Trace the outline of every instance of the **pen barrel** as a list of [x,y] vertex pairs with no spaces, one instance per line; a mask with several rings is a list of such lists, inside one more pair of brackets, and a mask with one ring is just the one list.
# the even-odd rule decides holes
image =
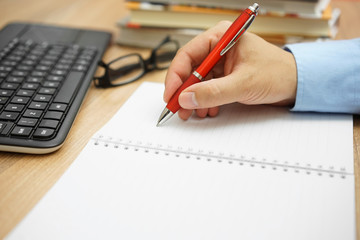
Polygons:
[[168,109],[173,113],[175,113],[181,108],[178,99],[180,94],[183,90],[192,85],[196,83],[199,83],[200,81],[195,75],[191,74],[190,76],[183,84],[175,93],[168,103],[166,107]]
[[221,58],[222,57],[221,53],[222,51],[233,39],[236,41],[246,30],[245,28],[235,39],[234,38],[250,17],[255,14],[251,11],[252,10],[247,9],[242,12],[242,13],[232,24],[210,53],[196,70],[204,79],[206,76]]

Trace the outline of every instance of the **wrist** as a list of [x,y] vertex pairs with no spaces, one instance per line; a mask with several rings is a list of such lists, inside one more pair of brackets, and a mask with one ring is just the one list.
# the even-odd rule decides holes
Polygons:
[[292,53],[288,51],[284,51],[283,70],[283,95],[284,93],[283,99],[284,99],[281,103],[282,105],[286,105],[293,106],[295,103],[297,87],[297,71],[296,62],[294,57]]

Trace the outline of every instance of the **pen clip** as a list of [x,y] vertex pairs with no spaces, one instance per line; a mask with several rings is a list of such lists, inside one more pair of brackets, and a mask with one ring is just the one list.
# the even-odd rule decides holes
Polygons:
[[229,50],[233,47],[240,37],[239,35],[249,27],[255,18],[255,15],[251,15],[250,17],[245,23],[242,27],[233,38],[224,49],[220,52],[220,56],[222,56]]

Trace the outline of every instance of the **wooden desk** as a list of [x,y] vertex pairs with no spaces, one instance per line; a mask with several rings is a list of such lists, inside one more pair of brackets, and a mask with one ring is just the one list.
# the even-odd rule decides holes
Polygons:
[[[142,80],[132,84],[114,89],[101,90],[91,87],[80,112],[64,145],[61,149],[54,153],[46,155],[34,155],[10,153],[0,153],[0,240],[4,237],[34,206],[61,176],[78,155],[93,134],[111,118],[142,81],[152,81],[163,82],[166,71],[155,71],[145,76]],[[0,28],[12,21],[29,21],[66,25],[76,27],[96,28],[111,31],[116,37],[117,31],[115,21],[127,14],[123,0],[108,0],[104,1],[92,0],[34,0],[30,1],[24,0],[0,0]],[[360,21],[360,2],[352,1],[339,1],[333,1],[333,5],[342,9],[338,39],[346,39],[360,36],[360,29],[355,23]],[[360,147],[360,120],[356,117],[354,128],[354,149],[355,157],[358,237],[360,217],[359,211],[360,203],[359,153]],[[116,45],[111,45],[105,56],[105,60],[109,60],[120,55],[135,51],[147,56],[150,51],[144,50],[120,47]]]

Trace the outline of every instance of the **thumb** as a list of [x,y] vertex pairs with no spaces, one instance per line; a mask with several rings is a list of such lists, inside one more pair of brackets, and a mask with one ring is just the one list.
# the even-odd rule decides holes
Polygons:
[[236,100],[236,88],[234,82],[229,74],[228,76],[220,78],[213,79],[195,84],[185,89],[179,96],[179,103],[182,108],[187,109],[193,109],[210,108],[215,107],[237,101]]

